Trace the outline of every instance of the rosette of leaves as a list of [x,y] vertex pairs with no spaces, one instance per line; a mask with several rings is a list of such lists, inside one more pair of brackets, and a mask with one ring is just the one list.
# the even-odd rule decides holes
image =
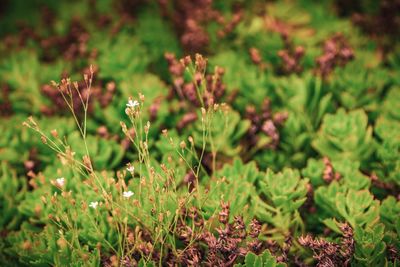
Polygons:
[[378,200],[375,200],[373,195],[367,190],[361,190],[357,191],[352,189],[348,189],[344,186],[339,186],[335,180],[327,187],[321,187],[316,190],[315,195],[315,202],[321,208],[323,213],[325,212],[334,218],[326,219],[322,221],[331,229],[339,233],[341,233],[337,225],[337,220],[346,220],[354,230],[355,248],[355,252],[354,257],[357,264],[362,264],[359,266],[372,266],[380,265],[384,259],[385,255],[386,246],[383,240],[384,236],[384,225],[380,222],[380,205]]
[[24,194],[26,191],[26,185],[23,180],[18,178],[16,172],[4,161],[0,161],[0,211],[2,215],[0,218],[0,230],[2,237],[0,240],[0,264],[6,266],[14,260],[12,255],[7,254],[7,249],[11,246],[9,242],[7,242],[6,238],[12,230],[16,230],[20,225],[23,218],[17,209],[19,202],[24,199]]
[[254,158],[262,168],[269,168],[275,171],[278,171],[285,167],[300,167],[304,166],[309,155],[313,152],[310,146],[310,144],[312,137],[301,118],[294,113],[290,111],[287,119],[284,125],[279,132],[280,137],[278,149],[274,150],[262,150],[254,156]]
[[[0,159],[8,162],[13,165],[19,174],[25,171],[22,166],[25,160],[34,160],[39,162],[48,163],[52,162],[53,159],[50,148],[43,143],[40,138],[32,137],[30,129],[22,126],[22,122],[27,118],[22,118],[18,116],[16,116],[9,118],[0,118],[0,130],[2,134],[0,138]],[[73,131],[73,122],[70,118],[54,117],[43,117],[37,121],[45,134],[50,136],[52,130],[57,129],[58,135],[62,137]],[[35,159],[30,158],[30,151],[35,150]]]
[[383,103],[380,116],[376,121],[374,129],[377,139],[377,155],[379,162],[374,163],[374,168],[379,178],[387,182],[393,182],[400,186],[400,134],[399,136],[400,128],[400,113],[398,110],[400,107],[399,103],[400,95],[398,88],[395,87],[390,90]]
[[357,227],[361,227],[365,225],[371,225],[379,220],[379,201],[374,199],[373,195],[367,190],[353,191],[355,190],[350,189],[346,194],[338,193],[336,197],[336,208],[339,213],[353,228]]
[[395,199],[393,196],[388,196],[387,198],[383,200],[381,204],[380,211],[381,220],[385,225],[388,228],[395,231],[398,236],[400,233],[400,222],[398,219],[398,214],[400,214],[400,201]]
[[13,111],[18,113],[34,114],[38,114],[42,105],[51,103],[41,94],[40,85],[48,82],[55,77],[58,77],[66,66],[60,62],[52,65],[40,63],[36,52],[25,50],[21,50],[20,52],[12,53],[7,57],[0,61],[0,79],[8,84],[11,88],[10,97]]
[[331,85],[331,90],[343,107],[350,109],[363,108],[369,111],[377,111],[380,103],[380,96],[385,87],[391,82],[389,74],[385,69],[377,67],[372,69],[367,68],[356,61],[348,64],[343,68],[337,68],[335,71],[335,75]]
[[[289,33],[293,34],[295,37],[300,39],[308,37],[312,34],[312,30],[307,26],[314,21],[313,20],[317,15],[312,12],[324,11],[323,6],[317,5],[313,5],[315,9],[307,8],[303,5],[295,2],[288,3],[280,2],[266,3],[267,12],[271,19],[281,21],[286,24],[286,27],[288,27]],[[292,30],[292,28],[296,28],[296,30]],[[273,24],[272,22],[269,23]]]
[[368,160],[371,154],[374,150],[374,142],[372,138],[372,127],[368,126],[368,118],[364,111],[360,110],[354,110],[347,113],[341,108],[334,114],[328,114],[324,116],[322,125],[316,137],[312,143],[313,147],[322,155],[326,156],[333,160],[339,159],[343,159],[364,161]]
[[131,75],[145,72],[146,69],[149,62],[147,55],[147,51],[139,41],[137,38],[131,36],[125,32],[121,32],[114,38],[104,38],[104,36],[100,34],[94,37],[92,45],[98,49],[98,57],[96,60],[96,65],[100,67],[99,78],[107,80],[113,80],[117,82],[117,86],[121,82],[129,79]]
[[[336,160],[331,162],[334,172],[339,174],[340,176],[338,183],[354,190],[367,189],[370,187],[371,183],[370,179],[360,171],[360,163],[356,161],[340,160]],[[314,188],[321,186],[327,183],[323,178],[324,172],[326,167],[322,159],[317,160],[315,159],[309,159],[308,163],[306,168],[302,169],[302,174],[309,178]]]
[[385,228],[383,224],[379,223],[377,224],[369,225],[364,229],[361,227],[355,226],[354,237],[356,244],[355,249],[354,258],[359,266],[384,266],[387,261],[385,258],[386,245],[384,241],[383,242]]
[[[400,45],[397,44],[393,49],[387,56],[387,60],[390,66],[394,69],[400,69]],[[398,79],[397,81],[399,81]]]
[[400,114],[399,110],[400,94],[399,87],[393,87],[388,93],[382,106],[380,116],[377,120],[375,126],[374,131],[376,135],[378,143],[377,150],[377,154],[379,162],[375,164],[374,168],[379,178],[387,182],[393,182],[399,186],[400,184]]
[[284,77],[274,80],[274,85],[279,98],[279,102],[294,113],[289,115],[294,116],[304,124],[305,128],[310,132],[315,131],[319,126],[324,115],[329,111],[333,110],[332,101],[332,96],[327,87],[322,81],[320,77],[314,76],[311,72],[307,72],[302,77],[294,76]]
[[[322,219],[327,219],[333,217],[340,218],[340,215],[336,208],[336,195],[340,194],[341,197],[347,192],[347,188],[344,186],[340,186],[337,181],[334,181],[328,185],[330,186],[322,186],[316,189],[314,193],[314,201],[317,206],[318,210],[319,218]],[[337,227],[333,229],[338,229]]]
[[262,102],[267,96],[272,98],[273,94],[273,90],[268,90],[268,76],[257,69],[257,67],[246,61],[247,55],[240,54],[235,51],[230,50],[228,51],[224,51],[209,59],[210,66],[218,66],[223,67],[225,71],[223,81],[226,86],[228,95],[234,91],[232,90],[238,90],[237,96],[233,104],[235,109],[244,113],[245,107],[248,103],[253,103],[260,106]]
[[0,118],[0,129],[2,133],[0,140],[0,160],[10,162],[15,166],[22,163],[21,161],[28,159],[29,151],[26,146],[31,140],[27,129],[22,128],[22,119],[14,117],[9,119],[5,118]]
[[321,186],[315,190],[314,199],[315,202],[320,209],[321,213],[321,219],[325,217],[334,217],[340,219],[345,219],[353,228],[357,225],[363,225],[375,222],[379,219],[379,202],[373,199],[373,195],[366,189],[359,190],[349,189],[344,185],[340,185],[337,181],[333,181],[329,186]]
[[264,196],[266,200],[263,203],[258,211],[257,215],[261,220],[272,224],[275,228],[279,229],[279,233],[285,236],[290,232],[296,234],[299,230],[303,230],[303,224],[300,216],[299,209],[304,203],[306,199],[308,179],[301,177],[299,171],[287,168],[286,168],[281,172],[275,173],[270,170],[267,170],[266,175],[259,182],[258,192]]
[[[268,71],[273,66],[277,66],[282,62],[278,56],[278,52],[285,48],[287,41],[283,38],[287,38],[289,42],[294,44],[301,43],[301,45],[306,47],[306,52],[302,64],[307,69],[312,67],[314,63],[314,59],[320,52],[319,43],[327,31],[315,31],[313,27],[315,22],[316,17],[323,16],[324,21],[329,18],[329,26],[336,25],[338,21],[325,11],[327,8],[318,3],[311,8],[307,8],[303,5],[296,4],[295,2],[273,2],[265,4],[266,11],[263,17],[256,17],[247,23],[240,25],[241,34],[245,37],[246,45],[256,46],[260,51],[264,60],[271,63],[272,66],[268,66]],[[318,20],[318,26],[321,27],[323,25]],[[250,26],[252,31],[249,30]]]
[[16,171],[11,168],[9,164],[4,161],[0,161],[1,166],[0,173],[0,211],[2,215],[0,219],[0,230],[5,232],[16,229],[19,225],[22,218],[21,214],[16,210],[20,202],[24,199],[27,188],[27,185],[24,180],[17,177]]
[[332,98],[331,94],[327,92],[327,88],[322,83],[320,78],[312,76],[310,72],[300,77],[294,76],[284,77],[274,80],[273,84],[276,88],[277,100],[277,105],[283,105],[288,112],[288,118],[280,132],[280,143],[277,151],[266,151],[256,156],[262,166],[274,166],[272,168],[279,170],[285,166],[294,167],[303,167],[309,155],[314,153],[310,145],[315,133],[318,128],[325,113],[332,110]]
[[395,120],[400,121],[400,87],[398,86],[393,86],[387,94],[381,106],[381,115],[384,115],[386,118]]
[[233,266],[238,267],[281,267],[288,266],[284,263],[278,263],[275,257],[271,254],[269,250],[265,250],[262,254],[258,255],[255,254],[251,252],[246,255],[245,259],[243,264],[236,264]]
[[385,181],[389,182],[393,182],[400,186],[400,121],[381,116],[377,121],[376,125],[374,129],[377,137],[382,141],[378,142],[377,150],[377,154],[379,161],[376,165],[375,169],[377,173],[379,178]]
[[322,185],[324,185],[323,174],[325,166],[324,162],[322,160],[318,159],[311,158],[307,160],[307,166],[301,170],[302,175],[309,178],[313,188],[318,187]]
[[207,196],[207,200],[203,208],[207,217],[211,216],[220,205],[220,201],[229,202],[230,204],[230,213],[233,214],[242,215],[245,220],[249,221],[256,216],[259,211],[263,209],[262,203],[257,193],[256,188],[257,181],[263,178],[263,173],[258,170],[255,163],[252,162],[245,164],[239,159],[235,159],[232,164],[227,164],[220,170],[215,173],[214,177],[223,178],[218,180],[212,179],[203,180],[205,184],[210,184],[210,189],[208,193],[204,192]]
[[137,20],[137,25],[135,28],[136,35],[144,46],[147,48],[149,59],[153,68],[166,80],[169,78],[169,73],[167,73],[167,63],[164,57],[164,52],[170,52],[179,55],[180,51],[179,43],[169,24],[164,21],[161,16],[154,16],[155,12],[160,12],[155,5],[151,5],[151,10],[150,8],[143,11],[139,12]]
[[265,149],[261,151],[261,152],[254,155],[253,159],[259,164],[260,168],[264,169],[265,168],[269,168],[274,171],[279,171],[286,167],[292,167],[292,165],[296,165],[291,162],[287,160],[287,157],[285,153],[279,150],[275,150]]
[[400,141],[400,137],[399,133],[400,127],[400,120],[398,120],[394,119],[389,116],[385,115],[387,116],[380,116],[377,120],[375,126],[374,131],[378,138],[384,141],[389,140],[394,143],[399,143]]
[[[351,225],[354,230],[356,243],[354,256],[357,261],[362,264],[377,264],[383,259],[386,245],[383,241],[384,233],[384,228],[383,224],[379,223],[379,212],[380,208],[379,201],[373,199],[373,195],[366,190],[355,191],[351,189],[347,191],[345,187],[338,187],[337,183],[333,182],[329,187],[328,191],[322,192],[322,188],[319,188],[318,194],[324,194],[324,198],[331,201],[330,208],[334,213],[336,219],[344,219]],[[327,219],[323,222],[333,230],[338,231],[337,225],[333,219]],[[325,205],[321,197],[315,197],[316,204],[322,207]]]
[[283,41],[279,33],[271,30],[265,27],[265,20],[259,16],[255,16],[242,23],[238,24],[237,29],[234,31],[237,35],[237,42],[233,43],[241,48],[242,50],[244,46],[247,51],[252,47],[259,49],[261,57],[264,61],[270,64],[268,67],[270,69],[274,66],[279,65],[280,59],[278,55],[278,51],[282,49],[284,45]]
[[398,220],[398,216],[400,213],[400,201],[395,199],[393,196],[389,196],[381,202],[380,213],[381,220],[385,226],[385,237],[384,239],[387,244],[389,244],[398,250],[400,247],[400,221]]
[[[338,228],[334,224],[331,219],[333,217],[339,219],[343,219],[344,217],[343,213],[346,209],[341,208],[341,212],[339,212],[338,207],[339,206],[338,201],[341,201],[351,193],[347,192],[351,189],[353,194],[360,192],[368,192],[371,183],[370,179],[359,171],[359,163],[346,160],[331,161],[333,172],[338,173],[340,178],[339,180],[334,180],[328,185],[323,185],[327,182],[323,180],[323,175],[326,165],[320,160],[309,160],[308,165],[302,172],[305,175],[309,176],[314,187],[314,200],[318,210],[318,219],[321,220],[330,227],[336,231],[339,232]],[[349,218],[354,215],[351,215],[346,217]]]

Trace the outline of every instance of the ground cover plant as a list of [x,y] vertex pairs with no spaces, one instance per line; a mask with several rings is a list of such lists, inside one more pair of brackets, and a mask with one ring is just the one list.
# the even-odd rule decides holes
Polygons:
[[400,266],[400,2],[396,0],[365,1],[315,0],[283,1],[141,0],[57,1],[41,0],[29,1],[16,0],[1,2],[0,10],[0,266],[286,266]]

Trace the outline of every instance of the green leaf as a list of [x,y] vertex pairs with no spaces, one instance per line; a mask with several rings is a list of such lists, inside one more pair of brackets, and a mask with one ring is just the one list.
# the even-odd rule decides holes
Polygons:
[[286,264],[277,262],[275,257],[271,255],[270,251],[269,250],[265,250],[262,254],[258,255],[255,254],[251,252],[247,253],[246,255],[244,264],[236,264],[233,266],[238,267],[242,267],[240,266],[247,267],[282,267],[286,266]]
[[327,156],[333,160],[340,160],[344,159],[353,160],[365,160],[369,158],[374,148],[374,144],[372,138],[372,128],[367,126],[368,119],[364,111],[360,110],[356,110],[346,113],[343,109],[339,109],[335,115],[330,114],[324,115],[323,123],[316,138],[312,143],[313,147],[322,155]]

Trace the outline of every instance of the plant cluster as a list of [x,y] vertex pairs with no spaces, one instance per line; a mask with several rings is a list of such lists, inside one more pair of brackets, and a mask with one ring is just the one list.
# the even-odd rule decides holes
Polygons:
[[249,266],[400,266],[400,57],[398,1],[311,1],[172,0],[148,1],[139,0],[59,1],[40,0],[35,2],[7,1],[0,10],[0,266]]

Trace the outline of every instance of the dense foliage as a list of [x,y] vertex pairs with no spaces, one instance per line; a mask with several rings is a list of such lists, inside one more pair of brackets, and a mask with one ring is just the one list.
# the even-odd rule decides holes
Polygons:
[[396,0],[323,1],[165,0],[33,1],[9,0],[0,5],[0,266],[343,266],[400,266],[400,2]]

